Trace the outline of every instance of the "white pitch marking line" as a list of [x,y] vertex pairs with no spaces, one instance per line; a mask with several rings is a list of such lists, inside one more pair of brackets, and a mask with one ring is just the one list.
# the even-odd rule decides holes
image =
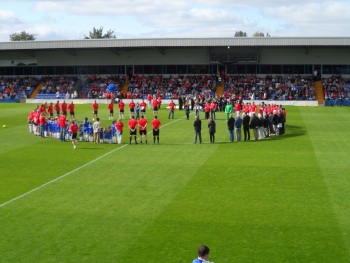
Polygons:
[[[122,146],[104,154],[101,156],[77,168],[69,172],[50,181],[45,183],[40,186],[33,189],[27,192],[12,199],[1,204],[0,203],[0,208],[15,201],[20,199],[49,185],[59,180],[64,178],[73,173],[95,162],[116,151],[120,150],[125,147],[129,145],[127,144],[126,144]],[[182,117],[182,118],[172,121],[160,127],[160,128],[165,127],[185,117]]]

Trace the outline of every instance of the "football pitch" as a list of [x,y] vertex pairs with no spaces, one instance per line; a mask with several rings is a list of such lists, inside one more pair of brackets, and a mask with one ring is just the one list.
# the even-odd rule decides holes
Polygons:
[[[57,139],[39,137],[29,133],[27,117],[35,104],[0,104],[0,262],[12,263],[25,262],[115,262],[180,263],[191,262],[196,256],[197,246],[204,244],[210,247],[209,260],[218,263],[245,262],[276,262],[335,263],[350,262],[350,173],[349,168],[350,146],[350,107],[286,107],[287,115],[286,134],[257,141],[229,142],[224,113],[217,112],[217,122],[216,143],[210,145],[207,123],[202,112],[202,144],[194,144],[193,113],[187,121],[183,111],[175,110],[175,119],[168,119],[168,112],[164,107],[158,112],[161,123],[160,144],[153,144],[150,123],[148,127],[148,144],[129,144],[128,117],[124,120],[123,144],[96,144],[80,141],[74,151],[71,142],[61,142]],[[80,123],[84,117],[92,118],[92,105],[77,104],[75,109],[77,119]],[[109,125],[107,105],[100,104],[99,115],[103,127]],[[152,110],[147,110],[147,120],[152,121]]]

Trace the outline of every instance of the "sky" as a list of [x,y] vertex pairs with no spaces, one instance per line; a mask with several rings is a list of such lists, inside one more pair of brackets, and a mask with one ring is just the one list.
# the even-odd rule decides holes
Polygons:
[[234,37],[236,31],[244,31],[250,38],[256,32],[268,33],[272,37],[350,37],[350,0],[339,0],[329,1],[319,0],[315,1],[299,0],[245,0],[241,1],[235,0],[131,0],[60,0],[53,1],[47,0],[0,0],[0,42],[10,41],[10,35],[24,31],[35,36],[37,41],[58,40],[76,40],[83,39],[95,28],[103,27],[103,34],[112,29],[118,39],[143,38],[207,38]]

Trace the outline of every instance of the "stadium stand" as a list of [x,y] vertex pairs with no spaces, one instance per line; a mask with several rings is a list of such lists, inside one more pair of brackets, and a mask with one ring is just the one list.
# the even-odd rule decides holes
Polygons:
[[0,99],[20,99],[29,97],[38,83],[37,79],[33,77],[23,77],[15,76],[13,77],[0,77]]

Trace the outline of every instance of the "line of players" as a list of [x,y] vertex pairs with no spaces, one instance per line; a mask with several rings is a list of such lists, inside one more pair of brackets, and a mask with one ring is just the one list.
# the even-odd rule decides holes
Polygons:
[[[161,97],[154,96],[153,99],[147,98],[148,102],[147,104],[143,98],[139,104],[139,102],[135,103],[132,98],[128,105],[129,109],[130,117],[134,116],[135,119],[140,119],[140,116],[144,116],[146,119],[146,109],[148,104],[148,109],[153,109],[153,116],[158,116],[158,110],[160,109],[162,102]],[[121,98],[117,103],[119,110],[119,119],[125,119],[125,104]],[[169,109],[169,114],[168,118],[174,118],[174,112],[176,105],[172,99],[168,105]],[[114,116],[114,105],[115,105],[112,99],[108,105],[109,113],[109,120],[113,120]],[[98,117],[97,116],[99,106],[96,99],[92,105],[93,109],[93,113],[92,120]]]
[[[70,111],[70,121],[66,118],[67,112],[59,111],[60,107],[55,106],[56,116],[54,119],[52,110],[45,103],[40,106],[38,105],[28,116],[29,132],[44,138],[48,137],[60,139],[61,141],[72,140],[74,150],[76,147],[76,140],[99,143],[122,143],[123,122],[119,117],[118,121],[113,121],[111,125],[106,127],[101,127],[99,122],[98,113],[98,105],[96,101],[92,104],[94,112],[93,119],[94,121],[96,116],[96,122],[89,122],[87,116],[79,126],[78,125],[74,118],[74,111]],[[130,112],[131,120],[127,123],[130,130],[130,144],[133,137],[135,139],[135,143],[137,143],[136,136],[136,130],[139,126],[140,141],[142,144],[142,139],[144,136],[147,144],[147,125],[148,123],[145,117],[146,113],[141,101],[141,118],[137,115],[138,120],[135,119],[134,112]],[[161,124],[157,116],[157,110],[152,121],[153,135],[153,143],[159,142],[159,129]],[[110,120],[113,119],[113,111],[110,110]],[[50,115],[47,121],[46,119],[46,115]],[[58,100],[56,104],[60,104]],[[123,118],[123,112],[121,112]]]

